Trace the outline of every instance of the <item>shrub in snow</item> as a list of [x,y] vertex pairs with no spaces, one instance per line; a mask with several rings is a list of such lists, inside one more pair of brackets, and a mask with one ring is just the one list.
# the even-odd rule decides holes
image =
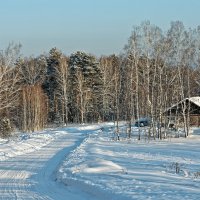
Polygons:
[[174,164],[173,162],[173,167],[175,170],[177,175],[178,174],[180,173],[180,164],[176,162]]
[[194,176],[195,179],[200,178],[200,172],[196,172],[195,171]]
[[9,137],[10,135],[11,137],[11,133],[12,129],[11,126],[10,121],[7,117],[4,117],[4,118],[0,120],[0,137],[5,138]]
[[174,173],[178,174],[183,173],[183,168],[182,170],[183,166],[183,165],[177,162],[175,162],[171,163],[168,167],[167,165],[167,171],[171,172],[172,173],[176,172]]

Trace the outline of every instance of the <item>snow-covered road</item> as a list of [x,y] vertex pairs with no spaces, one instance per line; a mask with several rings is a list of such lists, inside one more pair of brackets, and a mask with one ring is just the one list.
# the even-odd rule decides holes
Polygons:
[[92,195],[85,193],[78,188],[71,188],[64,185],[56,181],[56,177],[55,173],[61,161],[89,135],[85,133],[75,132],[73,128],[72,131],[68,131],[58,136],[46,145],[35,151],[12,157],[0,162],[0,199],[5,200],[24,199],[28,200],[35,199],[41,199],[61,200],[72,199],[76,200],[83,199],[92,199]]

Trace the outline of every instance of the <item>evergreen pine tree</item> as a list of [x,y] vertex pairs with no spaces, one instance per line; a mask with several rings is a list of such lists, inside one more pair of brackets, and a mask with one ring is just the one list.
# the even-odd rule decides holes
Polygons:
[[43,87],[49,99],[49,109],[48,120],[50,123],[54,123],[56,120],[56,122],[61,121],[61,116],[57,113],[59,113],[59,99],[57,95],[58,85],[56,79],[57,78],[56,73],[56,68],[57,68],[59,64],[59,60],[61,57],[62,53],[56,48],[52,48],[49,53],[49,57],[47,59],[47,71],[46,78],[44,82]]
[[[100,70],[99,65],[94,56],[78,51],[70,56],[69,64],[70,66],[71,91],[71,113],[76,122],[86,122],[97,121],[100,117],[101,113],[99,111],[102,103],[101,98],[102,83]],[[80,116],[83,115],[85,116]]]

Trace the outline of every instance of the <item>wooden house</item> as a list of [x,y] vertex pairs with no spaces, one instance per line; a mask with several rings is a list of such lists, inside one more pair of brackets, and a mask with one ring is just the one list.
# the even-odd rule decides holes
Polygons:
[[191,98],[186,98],[176,104],[175,104],[169,108],[168,108],[166,113],[169,118],[173,118],[177,117],[180,121],[183,117],[183,115],[184,113],[187,118],[189,115],[190,125],[193,126],[200,126],[200,97],[189,97]]

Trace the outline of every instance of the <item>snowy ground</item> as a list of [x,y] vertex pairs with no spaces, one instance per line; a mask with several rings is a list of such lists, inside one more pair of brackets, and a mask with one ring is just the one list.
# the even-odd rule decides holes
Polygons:
[[[102,124],[100,125],[86,125],[49,130],[28,135],[24,134],[9,140],[0,140],[0,199],[42,199],[62,200],[67,199],[78,200],[91,199],[95,200],[106,199],[122,199],[120,200],[132,199],[199,199],[200,193],[200,158],[199,153],[200,147],[200,130],[195,129],[194,134],[187,139],[183,138],[172,138],[161,141],[147,140],[138,141],[136,136],[129,140],[123,138],[119,141],[113,140],[113,133],[112,124]],[[137,129],[132,130],[137,136]]]

